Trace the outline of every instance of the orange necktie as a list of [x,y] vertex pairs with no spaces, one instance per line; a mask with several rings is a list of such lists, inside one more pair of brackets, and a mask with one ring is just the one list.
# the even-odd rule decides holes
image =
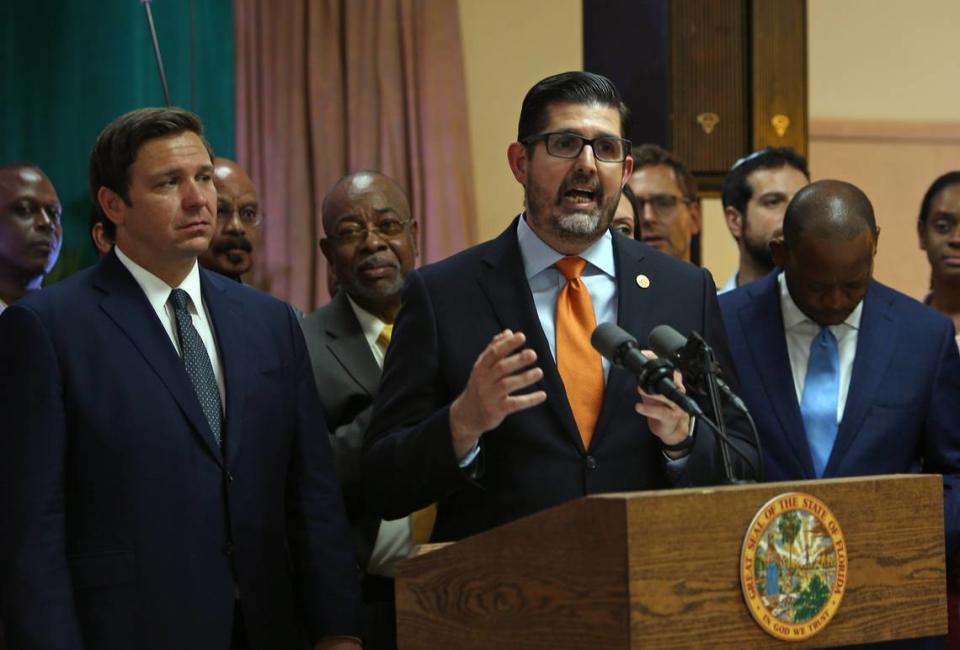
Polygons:
[[603,400],[604,383],[601,356],[590,344],[591,335],[597,324],[590,296],[580,276],[586,264],[585,260],[579,257],[566,257],[556,262],[556,266],[567,280],[558,297],[556,309],[556,353],[558,369],[585,448],[589,448]]

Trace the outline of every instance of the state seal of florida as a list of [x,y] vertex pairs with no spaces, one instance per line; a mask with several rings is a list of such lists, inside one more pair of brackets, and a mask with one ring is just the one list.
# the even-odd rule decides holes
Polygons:
[[763,630],[780,640],[797,641],[807,639],[825,628],[836,614],[843,596],[847,580],[847,549],[839,522],[823,501],[807,493],[791,492],[776,496],[762,506],[749,526],[742,546],[740,562],[740,580],[744,597],[751,614]]

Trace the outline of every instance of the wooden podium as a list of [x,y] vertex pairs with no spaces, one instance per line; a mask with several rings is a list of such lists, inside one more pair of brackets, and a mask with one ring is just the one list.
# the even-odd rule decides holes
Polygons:
[[[809,648],[946,634],[947,625],[942,478],[936,475],[896,475],[600,495],[571,502],[452,544],[423,548],[422,554],[397,564],[397,615],[399,649],[577,649],[775,647]],[[747,610],[739,580],[740,548],[753,518],[769,499],[790,491],[805,492],[825,502],[840,523],[848,552],[847,586],[840,606],[828,627],[804,641],[779,641],[762,630]]]

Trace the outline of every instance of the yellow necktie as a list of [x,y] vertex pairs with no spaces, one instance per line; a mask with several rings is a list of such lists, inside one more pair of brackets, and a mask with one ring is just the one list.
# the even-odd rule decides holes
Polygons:
[[376,344],[385,352],[390,342],[392,336],[393,324],[385,324],[376,340]]
[[[436,504],[432,504],[425,508],[414,512],[410,515],[411,543],[415,545],[429,542],[432,533],[437,511]],[[389,345],[392,336],[393,324],[385,324],[375,342],[385,351]]]
[[585,449],[589,448],[603,400],[604,383],[601,358],[590,342],[591,335],[596,326],[596,319],[589,293],[580,276],[586,264],[585,260],[579,257],[565,257],[555,264],[567,281],[558,296],[556,308],[556,350],[557,364],[576,423]]

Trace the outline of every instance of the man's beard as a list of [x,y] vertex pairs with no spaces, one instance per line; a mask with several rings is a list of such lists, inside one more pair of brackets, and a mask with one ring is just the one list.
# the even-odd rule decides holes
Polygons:
[[[769,241],[752,237],[748,229],[745,229],[743,239],[744,247],[745,251],[757,267],[761,268],[766,272],[772,271],[775,267],[775,263],[769,245]],[[775,234],[776,238],[780,234]]]
[[[607,228],[611,222],[620,197],[618,193],[610,197],[604,197],[602,185],[597,177],[591,179],[583,174],[574,174],[564,180],[552,201],[547,200],[541,187],[534,183],[526,189],[525,196],[526,204],[531,217],[555,234],[558,239],[574,242],[591,242],[597,240]],[[575,185],[589,185],[594,197],[595,206],[591,209],[568,211],[563,210],[564,194]]]

